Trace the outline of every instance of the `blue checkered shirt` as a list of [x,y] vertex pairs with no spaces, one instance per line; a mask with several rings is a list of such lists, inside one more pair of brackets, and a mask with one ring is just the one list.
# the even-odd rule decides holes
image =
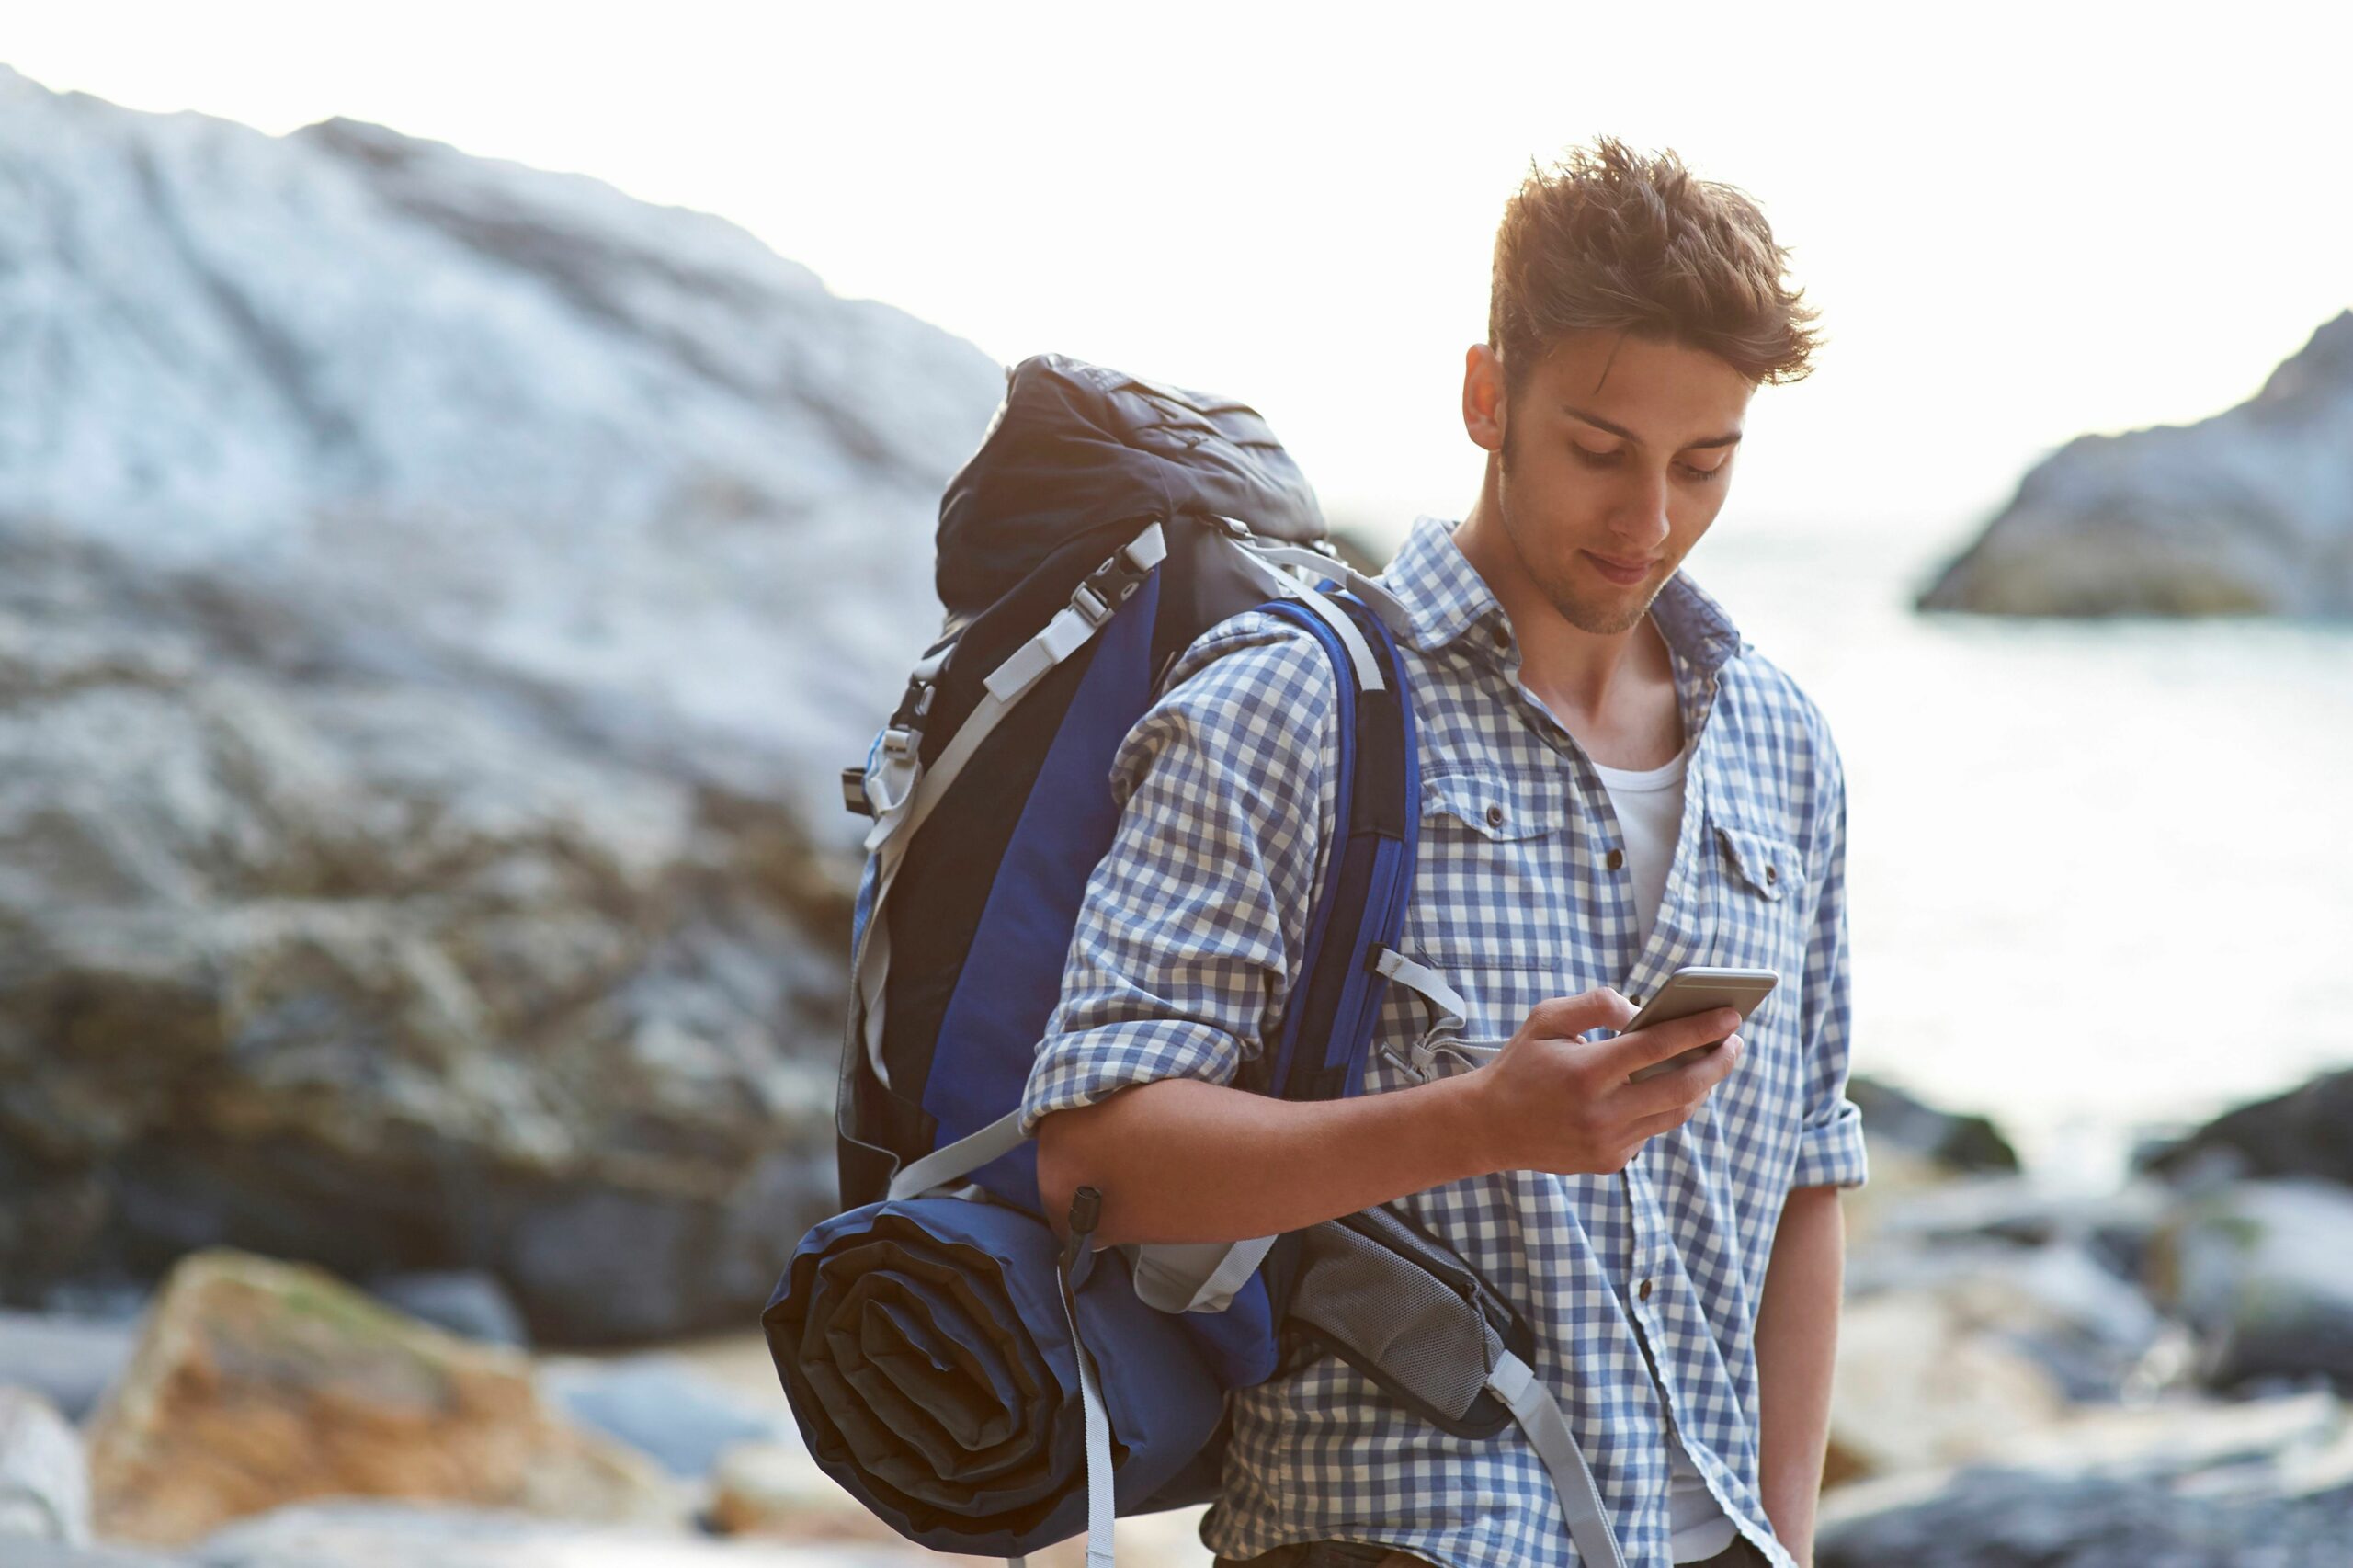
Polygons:
[[[1651,1138],[1620,1173],[1571,1175],[1506,1169],[1394,1200],[1481,1269],[1535,1324],[1534,1369],[1559,1402],[1597,1483],[1629,1568],[1666,1568],[1671,1560],[1669,1418],[1718,1504],[1779,1568],[1796,1568],[1760,1505],[1755,1323],[1783,1196],[1796,1186],[1861,1186],[1868,1174],[1859,1109],[1850,1099],[1843,768],[1824,716],[1791,678],[1753,650],[1718,603],[1678,569],[1653,601],[1692,748],[1673,868],[1646,941],[1611,802],[1584,750],[1524,686],[1506,616],[1441,518],[1419,517],[1381,582],[1408,608],[1413,630],[1399,641],[1419,733],[1422,792],[1416,871],[1401,947],[1439,971],[1468,1003],[1464,1042],[1500,1046],[1538,1002],[1606,984],[1640,1000],[1685,964],[1768,967],[1784,978],[1743,1027],[1745,1059],[1683,1124]],[[1046,1113],[1176,1074],[1226,1084],[1279,1032],[1335,819],[1337,726],[1331,665],[1308,632],[1255,609],[1220,622],[1180,656],[1114,760],[1121,822],[1086,892],[1054,1012],[1023,1093],[1023,1132]],[[1234,1426],[1222,1491],[1199,1527],[1204,1545],[1228,1558],[1323,1537],[1383,1542],[1456,1568],[1556,1568],[1580,1561],[1544,1467],[1516,1426],[1484,1440],[1453,1437],[1404,1409],[1336,1357],[1289,1335],[1274,1377],[1229,1395]],[[1414,1083],[1396,1058],[1433,1027],[1427,1003],[1392,983],[1376,1030],[1366,1093]],[[1475,1070],[1441,1051],[1439,1072]]]

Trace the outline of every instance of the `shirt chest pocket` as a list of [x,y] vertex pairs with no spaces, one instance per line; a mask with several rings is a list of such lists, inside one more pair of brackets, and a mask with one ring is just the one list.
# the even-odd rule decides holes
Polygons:
[[1566,962],[1567,855],[1570,837],[1565,781],[1555,776],[1484,769],[1426,774],[1422,778],[1414,893],[1404,931],[1408,947],[1446,966],[1554,970]]
[[1793,989],[1801,978],[1812,903],[1798,846],[1771,832],[1711,816],[1708,823],[1713,853],[1711,892],[1715,941],[1708,962],[1722,966],[1768,968],[1779,972],[1781,982],[1774,995]]

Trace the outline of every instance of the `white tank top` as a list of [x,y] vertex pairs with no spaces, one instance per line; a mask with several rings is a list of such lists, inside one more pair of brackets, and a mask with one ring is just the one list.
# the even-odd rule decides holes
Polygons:
[[[1594,765],[1608,792],[1626,839],[1623,848],[1633,884],[1639,921],[1638,947],[1648,939],[1670,870],[1683,812],[1685,771],[1690,749],[1688,740],[1682,753],[1661,767],[1635,772]],[[1703,1559],[1725,1550],[1737,1533],[1732,1520],[1711,1494],[1676,1433],[1670,1416],[1668,1437],[1672,1471],[1670,1502],[1673,1562],[1678,1563]]]

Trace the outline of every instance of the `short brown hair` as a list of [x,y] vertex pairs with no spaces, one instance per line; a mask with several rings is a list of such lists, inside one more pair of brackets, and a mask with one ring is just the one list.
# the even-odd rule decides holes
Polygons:
[[1733,186],[1695,178],[1671,150],[1645,158],[1607,135],[1571,152],[1549,172],[1536,165],[1506,207],[1495,243],[1488,343],[1502,358],[1507,393],[1517,390],[1550,347],[1569,333],[1586,329],[1627,330],[1641,337],[1676,341],[1718,356],[1755,383],[1802,380],[1821,337],[1808,326],[1820,313],[1781,281],[1786,256],[1755,201]]

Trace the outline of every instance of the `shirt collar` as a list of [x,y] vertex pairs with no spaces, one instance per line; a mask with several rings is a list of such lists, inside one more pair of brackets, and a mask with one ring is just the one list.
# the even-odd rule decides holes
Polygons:
[[[1462,552],[1453,535],[1459,521],[1424,515],[1415,519],[1407,537],[1379,580],[1406,608],[1413,631],[1406,640],[1427,653],[1472,633],[1489,639],[1508,627],[1508,618],[1482,575]],[[1652,601],[1651,613],[1670,648],[1697,671],[1711,677],[1723,664],[1751,648],[1722,605],[1678,566]]]

